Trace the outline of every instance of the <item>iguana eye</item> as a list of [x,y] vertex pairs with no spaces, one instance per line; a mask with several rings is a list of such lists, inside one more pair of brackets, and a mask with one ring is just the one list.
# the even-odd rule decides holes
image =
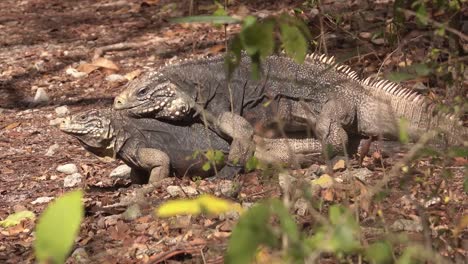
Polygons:
[[140,89],[137,94],[138,96],[142,96],[147,95],[145,94],[149,91],[148,90],[145,86],[144,88]]

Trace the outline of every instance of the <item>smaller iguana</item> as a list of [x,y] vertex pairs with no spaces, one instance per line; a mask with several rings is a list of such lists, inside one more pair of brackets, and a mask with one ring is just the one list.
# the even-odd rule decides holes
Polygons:
[[[109,109],[104,110],[90,110],[69,116],[59,125],[62,131],[77,138],[87,150],[101,157],[108,156],[115,157],[122,160],[132,168],[132,182],[141,184],[146,182],[155,183],[169,175],[171,170],[178,175],[213,175],[214,170],[206,172],[201,168],[206,161],[201,154],[197,159],[187,159],[196,151],[205,152],[210,149],[216,149],[225,154],[229,152],[229,143],[201,124],[193,124],[189,126],[180,126],[152,119],[133,119],[119,112],[115,112]],[[257,144],[255,155],[258,159],[267,162],[277,162],[290,164],[295,163],[303,166],[308,165],[319,159],[322,147],[319,141],[314,139],[270,139],[255,137]],[[401,145],[395,142],[383,142],[382,149],[390,153]],[[367,145],[367,140],[360,140],[355,151],[359,151]],[[223,164],[216,168],[221,170],[229,167],[221,168]]]

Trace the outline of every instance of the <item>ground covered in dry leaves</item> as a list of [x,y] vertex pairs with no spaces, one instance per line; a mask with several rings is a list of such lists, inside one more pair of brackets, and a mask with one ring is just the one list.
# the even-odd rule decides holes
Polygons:
[[[69,262],[77,263],[78,255],[95,263],[156,263],[160,261],[221,263],[230,233],[238,218],[234,213],[213,217],[177,217],[160,220],[153,215],[153,209],[168,199],[210,193],[240,202],[245,208],[265,197],[281,197],[281,190],[277,179],[256,172],[241,176],[235,180],[193,181],[189,179],[171,178],[157,190],[147,195],[147,203],[131,210],[124,206],[114,206],[123,196],[132,194],[140,186],[130,186],[128,179],[108,176],[121,163],[117,161],[103,161],[89,154],[72,138],[60,132],[56,126],[63,113],[111,106],[113,96],[121,91],[125,83],[140,72],[153,69],[171,59],[216,54],[224,51],[224,29],[202,24],[180,25],[168,23],[168,18],[188,14],[188,0],[177,4],[165,0],[79,1],[35,0],[2,0],[0,7],[0,220],[24,208],[40,214],[51,199],[78,187],[85,190],[86,215]],[[392,226],[395,230],[408,233],[413,240],[422,242],[429,239],[436,251],[454,261],[467,259],[468,237],[466,232],[453,233],[466,213],[467,198],[463,190],[466,159],[448,160],[424,159],[413,164],[408,173],[390,179],[387,197],[377,201],[361,201],[352,188],[364,192],[399,160],[403,154],[385,158],[375,154],[364,159],[364,167],[344,170],[336,168],[335,178],[348,178],[346,187],[334,186],[315,192],[316,198],[325,201],[322,208],[325,215],[327,205],[337,202],[348,204],[357,211],[367,240],[371,241],[377,234],[372,231]],[[376,73],[383,64],[383,71],[393,71],[402,60],[415,61],[426,53],[425,44],[419,38],[420,32],[410,32],[405,37],[405,57],[400,49],[395,50],[384,43],[382,39],[368,39],[377,24],[384,21],[390,6],[385,0],[368,6],[366,1],[324,1],[324,12],[344,13],[344,22],[338,26],[325,21],[328,53],[347,59],[347,63],[364,75]],[[27,221],[18,226],[0,230],[0,263],[33,263],[34,259],[32,248],[34,221]],[[264,16],[303,7],[301,1],[236,1],[230,8],[232,14]],[[298,222],[306,229],[314,219],[297,202],[292,208]],[[315,10],[305,9],[301,16],[307,20],[315,37],[321,31]],[[422,89],[423,93],[450,104],[453,93]],[[74,183],[67,174],[56,171],[58,165],[75,164],[78,169]],[[294,176],[306,178],[320,170],[317,165],[308,171],[298,170],[291,172]],[[212,1],[197,1],[201,13],[212,10]],[[353,173],[365,174],[363,181],[352,178]],[[238,26],[229,26],[227,33],[232,34],[239,30]],[[336,259],[324,256],[323,261],[330,263]],[[357,9],[362,13],[358,19],[353,16]],[[442,173],[442,167],[448,168],[449,176]],[[423,228],[428,226],[429,236],[424,235]]]

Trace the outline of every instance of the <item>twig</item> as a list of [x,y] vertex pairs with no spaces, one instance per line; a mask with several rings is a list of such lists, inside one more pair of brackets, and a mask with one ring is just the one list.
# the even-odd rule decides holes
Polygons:
[[320,30],[321,44],[323,47],[324,54],[328,54],[326,42],[325,37],[324,28],[323,17],[321,4],[321,0],[319,0],[318,2],[317,0],[317,5],[319,12],[319,18]]
[[[426,15],[425,19],[437,27],[441,27],[445,29],[445,30],[454,34],[461,38],[463,40],[467,42],[468,42],[468,36],[461,32],[442,23],[438,22],[431,18],[427,16]],[[417,13],[411,10],[401,8],[397,8],[400,10],[398,11],[404,12],[405,15],[413,16],[417,17],[418,15]]]

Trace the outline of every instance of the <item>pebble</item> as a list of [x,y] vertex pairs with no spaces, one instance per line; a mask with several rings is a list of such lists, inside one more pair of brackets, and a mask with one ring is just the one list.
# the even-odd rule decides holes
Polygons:
[[105,79],[106,81],[113,82],[120,82],[127,81],[127,78],[126,80],[125,76],[118,74],[112,74],[108,75]]
[[49,125],[52,126],[56,126],[60,124],[64,119],[64,118],[59,117],[54,119],[53,119],[49,121]]
[[56,144],[51,145],[46,152],[45,155],[46,156],[50,157],[53,156],[60,147],[59,145],[55,143]]
[[171,185],[166,188],[166,190],[169,194],[169,195],[173,197],[180,196],[185,196],[185,194],[189,196],[194,196],[198,194],[198,191],[194,188],[190,186],[183,186],[183,187]]
[[64,117],[71,113],[70,112],[67,106],[63,105],[65,106],[60,106],[56,108],[55,107],[55,111],[58,117]]
[[397,219],[390,227],[390,229],[395,232],[403,231],[412,232],[422,232],[423,230],[422,224],[419,222],[414,220],[402,219]]
[[198,192],[194,187],[188,186],[183,186],[182,188],[186,195],[187,194],[189,196],[194,196],[198,194]]
[[303,198],[299,198],[295,203],[294,205],[294,209],[299,216],[305,216],[308,212],[308,206],[309,204],[307,200]]
[[360,37],[364,39],[370,39],[372,37],[372,33],[368,32],[361,32],[359,33],[359,37]]
[[381,38],[376,38],[378,39],[372,39],[371,41],[372,43],[377,45],[381,45],[385,44],[385,39]]
[[67,174],[73,174],[78,172],[78,169],[76,165],[72,163],[68,163],[70,164],[59,165],[56,170],[59,172]]
[[138,204],[134,204],[130,206],[129,206],[123,214],[122,212],[122,219],[129,221],[135,220],[136,219],[142,216],[141,210],[139,205]]
[[80,183],[81,183],[82,179],[82,175],[79,173],[74,173],[70,175],[69,175],[64,178],[64,187],[74,187]]
[[35,205],[36,204],[40,204],[47,203],[53,200],[56,197],[40,197],[31,202],[31,204]]
[[78,263],[91,263],[90,260],[89,256],[85,249],[81,247],[80,247],[76,249],[75,249],[71,255],[71,258]]
[[78,79],[83,78],[87,76],[87,73],[83,72],[79,72],[79,71],[73,68],[67,68],[65,72],[67,73],[65,74],[71,75],[73,77]]
[[36,91],[35,98],[34,96],[33,102],[37,104],[46,103],[50,101],[49,97],[46,92],[43,88],[38,88]]
[[223,180],[219,182],[218,187],[221,194],[228,197],[232,197],[233,194],[237,191],[232,181],[228,180]]
[[296,182],[296,178],[293,177],[287,173],[279,173],[278,177],[279,183],[280,186],[282,190],[285,190],[288,184],[290,186],[292,185]]
[[117,167],[113,170],[112,171],[109,176],[112,178],[122,178],[127,179],[125,178],[130,178],[131,168],[128,166],[124,164]]
[[174,197],[178,196],[183,193],[182,192],[181,188],[178,186],[171,185],[166,188],[167,193],[171,196]]

